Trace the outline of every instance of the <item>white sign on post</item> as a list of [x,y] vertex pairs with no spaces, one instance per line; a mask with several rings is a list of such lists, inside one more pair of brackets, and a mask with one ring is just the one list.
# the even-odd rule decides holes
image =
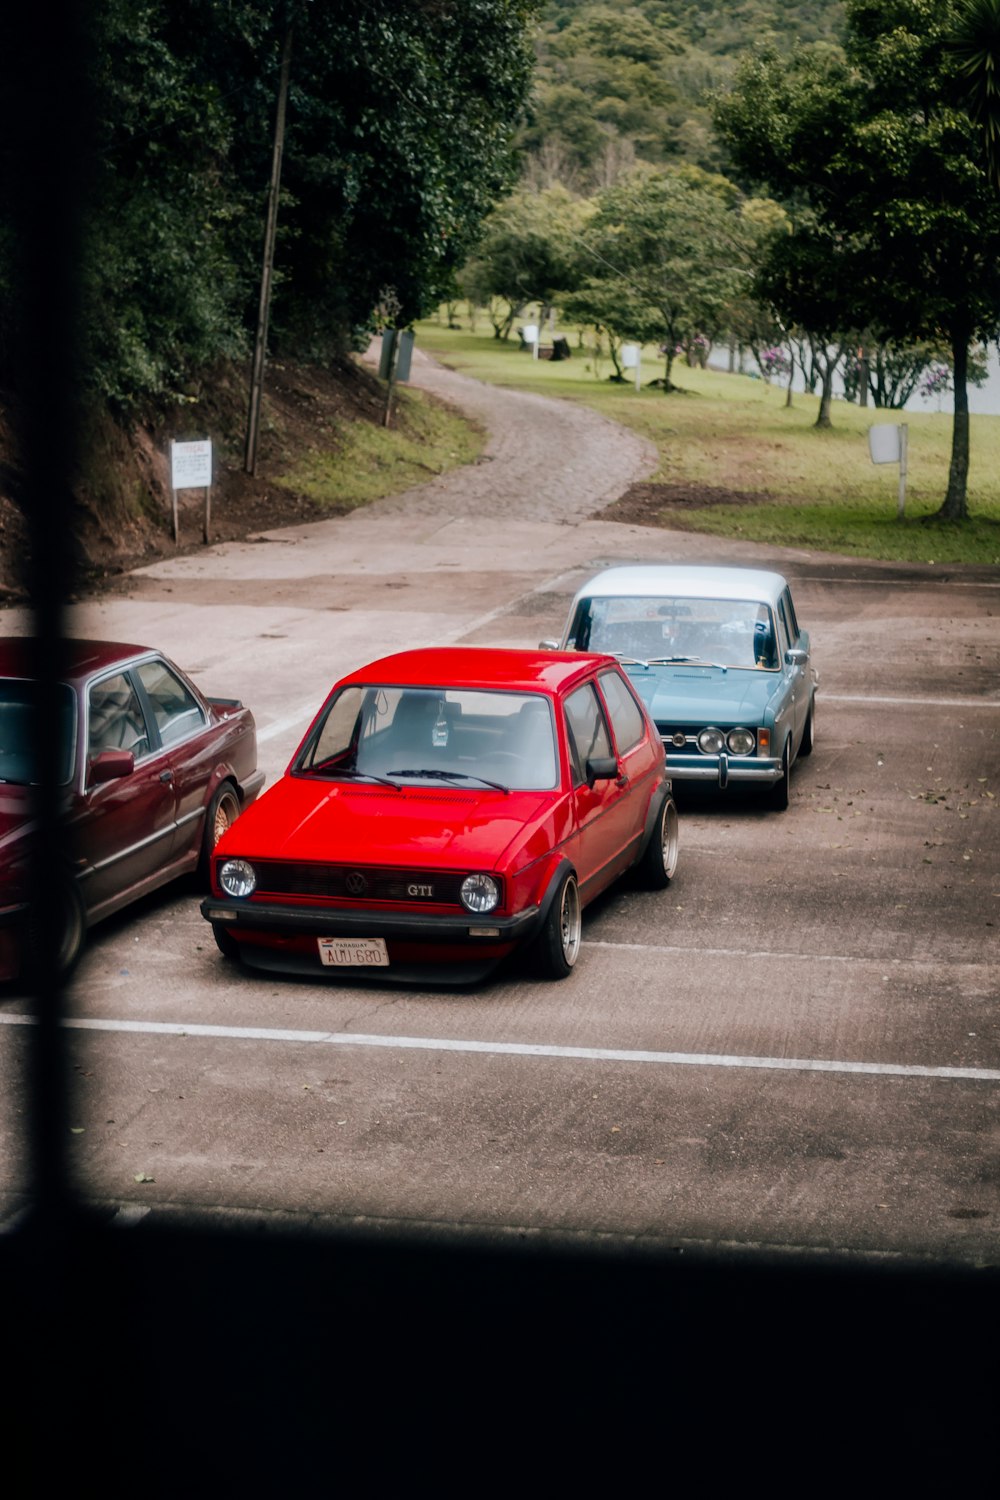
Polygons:
[[877,424],[868,428],[868,436],[871,458],[874,463],[898,462],[900,454],[899,424]]
[[875,463],[899,463],[899,482],[897,512],[899,519],[904,516],[907,461],[908,427],[904,422],[900,424],[875,424],[868,429],[868,436],[871,459]]
[[175,544],[179,534],[177,496],[178,490],[205,488],[205,508],[203,534],[206,544],[209,538],[210,494],[212,479],[212,443],[210,439],[185,442],[171,441],[171,484],[173,495],[173,523]]
[[208,439],[189,442],[171,442],[172,487],[176,490],[208,487],[212,482],[212,441]]
[[633,343],[626,343],[621,346],[621,360],[623,369],[633,369],[635,373],[635,380],[636,390],[640,389],[641,376],[640,371],[641,348],[639,344]]
[[538,358],[539,332],[539,326],[534,324],[528,324],[523,327],[522,334],[524,341],[532,346],[532,354],[533,358]]

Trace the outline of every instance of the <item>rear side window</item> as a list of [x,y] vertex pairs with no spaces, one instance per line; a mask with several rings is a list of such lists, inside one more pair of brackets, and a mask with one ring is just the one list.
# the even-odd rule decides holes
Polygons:
[[123,671],[93,684],[89,692],[88,717],[88,755],[92,757],[107,749],[130,749],[137,759],[149,752],[150,748],[143,710],[129,675]]
[[599,682],[610,716],[619,754],[624,754],[642,740],[646,727],[643,713],[626,684],[617,672],[609,671],[600,675]]
[[136,670],[153,711],[162,744],[169,745],[202,728],[205,722],[205,716],[201,707],[185,685],[162,661],[143,662]]
[[789,632],[788,621],[786,615],[784,597],[779,597],[778,602],[779,633],[780,655],[783,661],[785,652],[791,643]]
[[565,703],[565,711],[574,782],[580,784],[586,781],[586,763],[588,759],[610,756],[612,752],[608,730],[597,694],[593,684],[588,683],[571,694]]
[[799,628],[790,591],[787,587],[783,593],[782,597],[785,605],[787,623],[792,641],[797,641],[800,634]]

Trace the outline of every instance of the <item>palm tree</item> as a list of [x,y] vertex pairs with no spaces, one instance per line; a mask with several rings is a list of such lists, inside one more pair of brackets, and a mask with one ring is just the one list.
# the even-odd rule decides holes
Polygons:
[[1000,193],[1000,0],[959,0],[956,10],[956,20],[949,39],[950,49],[956,59],[959,74],[965,85],[965,102],[969,115],[982,131],[987,168],[992,182]]

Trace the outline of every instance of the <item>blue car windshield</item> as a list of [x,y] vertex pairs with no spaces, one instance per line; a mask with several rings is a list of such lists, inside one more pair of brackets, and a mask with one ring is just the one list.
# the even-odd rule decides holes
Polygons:
[[666,598],[662,596],[617,596],[584,599],[578,607],[568,644],[571,649],[612,653],[622,658],[643,661],[667,660],[735,667],[776,669],[778,664],[774,623],[769,605],[753,601],[712,598]]

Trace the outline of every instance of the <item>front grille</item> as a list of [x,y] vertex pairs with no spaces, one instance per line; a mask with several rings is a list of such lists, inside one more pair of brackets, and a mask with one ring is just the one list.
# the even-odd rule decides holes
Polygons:
[[447,872],[379,867],[339,866],[301,862],[254,861],[258,879],[255,896],[282,895],[314,900],[332,900],[369,904],[373,902],[426,903],[461,907],[460,890],[466,872]]

